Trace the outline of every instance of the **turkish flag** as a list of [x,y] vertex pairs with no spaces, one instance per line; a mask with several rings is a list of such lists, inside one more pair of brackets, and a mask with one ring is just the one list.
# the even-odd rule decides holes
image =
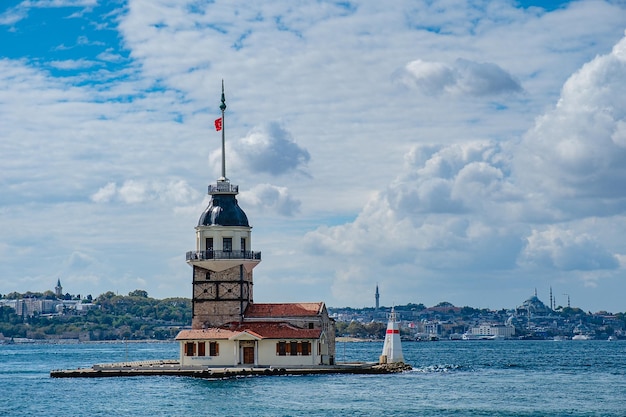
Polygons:
[[221,131],[222,129],[222,118],[217,118],[219,119],[216,119],[214,123],[215,123],[215,127],[216,131]]

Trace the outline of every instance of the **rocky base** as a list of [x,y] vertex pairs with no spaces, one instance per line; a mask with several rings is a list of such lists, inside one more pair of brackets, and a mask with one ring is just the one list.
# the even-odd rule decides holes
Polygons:
[[373,367],[379,369],[384,373],[396,373],[408,371],[412,370],[414,368],[410,365],[406,364],[402,362],[398,362],[394,363],[386,363],[378,364]]

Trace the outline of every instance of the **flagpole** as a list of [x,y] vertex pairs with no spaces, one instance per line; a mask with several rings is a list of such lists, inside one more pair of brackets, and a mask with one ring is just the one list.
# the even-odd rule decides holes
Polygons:
[[221,181],[227,181],[226,175],[225,162],[225,109],[226,109],[224,89],[224,81],[222,78],[222,89],[220,109],[221,109],[222,127],[221,131],[222,133],[222,174]]

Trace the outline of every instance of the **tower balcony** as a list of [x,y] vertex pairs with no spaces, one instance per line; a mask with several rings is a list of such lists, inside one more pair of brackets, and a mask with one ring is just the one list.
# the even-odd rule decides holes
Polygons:
[[238,194],[238,185],[233,185],[229,183],[231,182],[225,181],[219,181],[215,184],[210,184],[208,187],[208,194],[212,195],[221,193]]
[[232,251],[212,250],[204,251],[190,251],[186,253],[186,260],[188,264],[197,266],[214,271],[222,271],[242,264],[247,270],[253,269],[261,260],[261,252],[236,250]]
[[236,251],[209,250],[205,251],[190,251],[186,253],[186,261],[201,260],[261,260],[261,252],[249,251]]

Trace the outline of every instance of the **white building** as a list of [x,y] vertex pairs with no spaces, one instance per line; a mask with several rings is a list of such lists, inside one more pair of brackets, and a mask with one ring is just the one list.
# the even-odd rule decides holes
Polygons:
[[24,299],[8,300],[3,300],[0,304],[14,309],[17,315],[24,317],[30,317],[37,314],[49,314],[55,312],[55,308],[58,302],[57,300],[53,300],[32,298],[22,298]]
[[471,328],[470,332],[472,336],[476,336],[476,338],[484,338],[488,339],[493,338],[512,338],[515,334],[515,327],[510,325],[494,324],[482,324],[477,327]]
[[[244,322],[218,328],[182,330],[176,338],[180,343],[180,351],[181,365],[230,366],[270,366],[279,367],[312,366],[332,363],[329,353],[329,333],[334,330],[328,327],[330,322],[324,303],[306,303],[288,304],[252,304],[247,310]],[[264,313],[276,310],[270,315]]]
[[426,335],[440,336],[442,328],[441,323],[437,322],[428,321],[423,323],[424,331]]

